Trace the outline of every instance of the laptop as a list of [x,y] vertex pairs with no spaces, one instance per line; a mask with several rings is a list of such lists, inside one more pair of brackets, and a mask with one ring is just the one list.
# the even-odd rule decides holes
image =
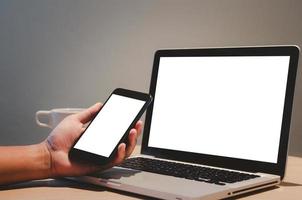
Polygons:
[[186,199],[218,199],[230,197],[272,186],[278,185],[284,176],[286,163],[293,99],[298,60],[299,50],[298,46],[268,46],[264,47],[250,47],[158,50],[155,55],[150,87],[150,94],[154,97],[154,101],[147,111],[140,155],[129,158],[121,165],[102,172],[72,179],[161,199],[181,200]]

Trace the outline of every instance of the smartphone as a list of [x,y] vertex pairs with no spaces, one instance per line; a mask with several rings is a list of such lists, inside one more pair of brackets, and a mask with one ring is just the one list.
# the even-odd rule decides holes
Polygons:
[[109,163],[114,157],[117,152],[118,145],[123,142],[127,144],[129,132],[135,125],[152,101],[151,95],[139,92],[119,88],[114,90],[104,104],[79,138],[74,144],[69,153],[69,156],[73,159],[81,160],[101,164]]

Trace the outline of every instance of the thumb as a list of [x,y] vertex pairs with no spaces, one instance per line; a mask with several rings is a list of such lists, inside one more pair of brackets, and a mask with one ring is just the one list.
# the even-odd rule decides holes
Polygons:
[[99,103],[97,103],[90,107],[84,110],[77,114],[77,118],[81,121],[80,122],[84,124],[90,121],[101,108],[102,106],[102,104],[98,102]]

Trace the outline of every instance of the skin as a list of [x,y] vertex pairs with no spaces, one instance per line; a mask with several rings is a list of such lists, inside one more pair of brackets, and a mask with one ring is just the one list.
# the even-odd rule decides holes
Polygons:
[[76,140],[83,132],[85,130],[85,126],[96,114],[103,104],[97,102],[96,104],[85,110],[77,114],[71,115],[65,118],[51,133],[44,141],[38,144],[23,146],[8,146],[0,147],[0,185],[2,185],[37,179],[51,178],[67,176],[78,176],[103,170],[110,168],[123,162],[125,158],[129,157],[136,145],[137,137],[141,134],[142,128],[142,122],[138,121],[134,128],[130,131],[128,139],[128,145],[121,143],[118,147],[118,151],[112,162],[106,165],[98,165],[80,162],[81,161],[70,160],[68,156],[69,151]]

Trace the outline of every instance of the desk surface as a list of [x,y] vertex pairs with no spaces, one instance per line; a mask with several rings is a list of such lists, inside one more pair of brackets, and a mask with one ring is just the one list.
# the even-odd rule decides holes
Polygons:
[[[113,190],[102,187],[85,184],[62,179],[47,179],[45,180],[41,180],[33,181],[12,185],[5,188],[0,188],[0,199],[10,200],[13,199],[31,200],[40,199],[46,200],[63,199],[71,199],[75,200],[79,199],[91,199],[106,200],[108,199],[125,200],[146,199],[146,197],[138,195]],[[297,199],[297,200],[302,198],[302,158],[289,156],[285,177],[281,185],[260,191],[255,192],[245,195],[239,197],[239,199],[244,199],[248,200],[257,199]],[[139,147],[136,147],[135,153],[139,153]]]

